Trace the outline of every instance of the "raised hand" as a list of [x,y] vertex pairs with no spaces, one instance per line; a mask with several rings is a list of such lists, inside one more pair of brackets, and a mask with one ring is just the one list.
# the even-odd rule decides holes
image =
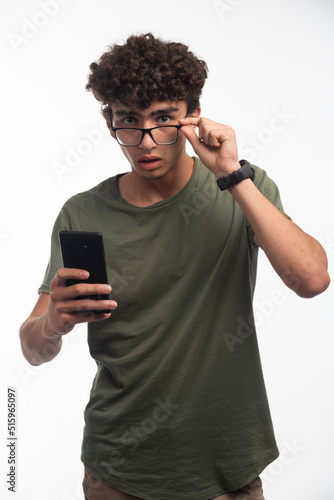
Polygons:
[[[214,173],[219,178],[226,176],[239,169],[240,167],[238,156],[238,151],[235,132],[231,127],[213,121],[202,117],[189,117],[178,121],[182,125],[181,131],[190,142],[195,152],[206,167]],[[198,136],[195,131],[196,127],[198,130]]]

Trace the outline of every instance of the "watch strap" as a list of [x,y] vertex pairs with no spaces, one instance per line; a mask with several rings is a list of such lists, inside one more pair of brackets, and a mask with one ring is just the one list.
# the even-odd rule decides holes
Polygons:
[[254,181],[255,175],[255,171],[251,164],[246,160],[239,160],[240,168],[229,175],[217,180],[218,185],[221,190],[225,190],[233,185],[237,184],[246,179],[249,178]]

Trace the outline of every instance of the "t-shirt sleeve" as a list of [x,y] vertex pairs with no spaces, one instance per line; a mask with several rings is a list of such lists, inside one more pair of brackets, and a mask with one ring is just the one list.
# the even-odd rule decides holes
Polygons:
[[51,237],[51,247],[49,261],[45,273],[43,281],[41,285],[38,290],[38,293],[50,293],[50,284],[54,277],[58,269],[59,269],[63,266],[58,235],[59,231],[62,229],[71,229],[71,226],[69,218],[64,210],[62,209],[59,214],[54,224]]
[[[291,218],[284,210],[280,195],[279,189],[273,180],[269,177],[265,171],[253,164],[255,171],[255,178],[254,183],[259,190],[276,208],[290,220]],[[247,220],[247,226],[249,241],[251,245],[255,245],[254,238],[255,233],[252,227]]]

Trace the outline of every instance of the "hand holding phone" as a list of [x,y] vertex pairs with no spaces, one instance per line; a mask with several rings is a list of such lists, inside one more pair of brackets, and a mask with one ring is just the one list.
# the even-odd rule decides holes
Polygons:
[[[89,276],[84,283],[97,284],[108,284],[106,265],[102,234],[98,232],[75,231],[61,230],[59,233],[59,238],[61,249],[64,268],[82,269],[89,272]],[[98,295],[80,295],[75,299],[109,300],[109,294],[100,294]],[[83,283],[83,281],[76,279],[68,279],[65,285],[70,286],[77,283]],[[110,310],[97,310],[85,312],[104,313],[109,313]]]

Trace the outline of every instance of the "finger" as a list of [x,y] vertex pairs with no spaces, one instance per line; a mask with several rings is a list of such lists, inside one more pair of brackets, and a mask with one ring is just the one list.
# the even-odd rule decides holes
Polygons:
[[221,130],[210,130],[207,135],[205,142],[212,147],[216,148],[220,148],[224,140]]
[[93,311],[100,311],[102,312],[97,314],[104,314],[104,311],[108,311],[108,313],[117,308],[118,306],[117,302],[113,300],[98,300],[87,298],[83,298],[78,300],[72,300],[64,302],[58,304],[56,308],[59,315],[69,315],[76,314],[80,313],[81,316],[85,315],[89,315]]
[[[111,315],[111,313],[97,313],[96,311],[92,311],[88,314],[84,313],[82,317],[81,316],[82,313],[77,313],[77,317],[79,317],[80,318],[80,322],[88,322],[86,323],[102,321],[109,318]],[[83,321],[81,321],[81,320],[83,317]]]
[[92,284],[83,283],[79,283],[68,286],[60,286],[51,288],[50,293],[50,301],[55,304],[57,304],[60,309],[60,313],[66,311],[66,312],[70,311],[73,304],[76,306],[78,302],[77,297],[84,297],[98,295],[96,296],[101,296],[106,295],[110,293],[111,289],[110,285]]
[[66,314],[65,312],[63,315],[63,322],[65,327],[66,333],[72,330],[76,324],[84,323],[101,321],[107,319],[111,316],[111,312],[107,313],[96,313],[92,310],[93,311],[78,311]]
[[73,279],[84,280],[88,278],[89,276],[89,272],[85,270],[81,269],[69,268],[60,268],[57,272],[55,278],[59,285],[64,285],[68,279]]
[[187,117],[189,118],[180,119],[179,122],[182,125],[193,125],[197,126],[199,123],[201,119],[201,117]]
[[117,308],[118,304],[113,300],[104,300],[86,299],[82,299],[71,302],[73,308],[66,312],[80,312],[80,314],[90,314],[93,310],[95,314],[103,314],[106,310],[108,313]]
[[196,154],[201,144],[201,141],[194,130],[189,126],[184,126],[180,129],[181,131],[192,146]]
[[70,299],[78,296],[97,295],[105,295],[110,293],[112,289],[110,285],[102,284],[77,283],[69,286],[62,292],[62,296]]

